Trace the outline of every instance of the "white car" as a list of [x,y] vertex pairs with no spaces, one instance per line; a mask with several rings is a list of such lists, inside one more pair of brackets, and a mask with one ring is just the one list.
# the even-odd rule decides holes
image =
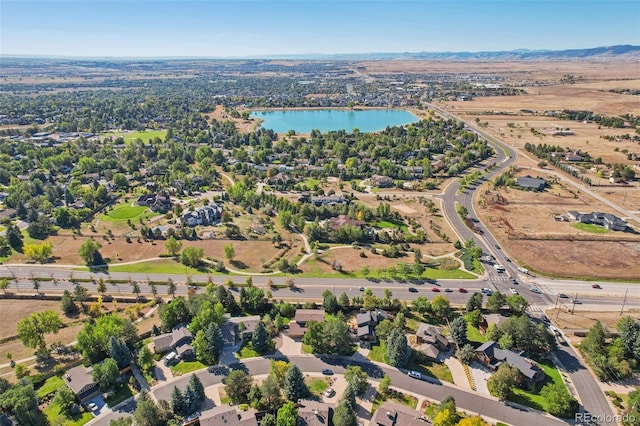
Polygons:
[[540,289],[538,287],[532,286],[530,289],[530,291],[537,294],[541,294],[542,293]]
[[512,288],[510,288],[510,292],[514,295],[517,295],[518,293],[518,291],[516,289]]
[[95,412],[99,409],[98,408],[97,404],[91,402],[87,404],[87,409],[91,411],[91,412]]
[[407,373],[410,377],[418,379],[422,379],[422,375],[420,372],[413,370]]
[[335,391],[334,389],[330,387],[331,388],[326,389],[324,393],[324,396],[328,398],[333,397],[331,396],[335,395]]

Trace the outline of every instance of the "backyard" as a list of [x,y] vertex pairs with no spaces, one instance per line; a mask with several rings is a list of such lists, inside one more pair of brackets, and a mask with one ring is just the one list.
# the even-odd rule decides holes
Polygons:
[[556,383],[565,386],[559,373],[552,361],[544,359],[535,360],[545,373],[545,379],[537,384],[534,390],[528,391],[518,388],[514,388],[513,394],[509,399],[514,402],[544,411],[549,411],[548,403],[540,394],[542,387],[548,383]]

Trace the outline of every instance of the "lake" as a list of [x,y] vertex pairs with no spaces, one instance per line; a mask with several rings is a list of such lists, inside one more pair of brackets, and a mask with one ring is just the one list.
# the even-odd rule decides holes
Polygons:
[[344,130],[350,132],[356,128],[361,132],[371,132],[383,130],[387,127],[399,126],[420,121],[417,116],[405,110],[382,109],[360,110],[320,109],[316,110],[294,110],[262,111],[252,112],[249,116],[263,120],[262,128],[271,129],[277,133],[287,133],[290,129],[298,133],[310,133],[314,128],[322,132]]

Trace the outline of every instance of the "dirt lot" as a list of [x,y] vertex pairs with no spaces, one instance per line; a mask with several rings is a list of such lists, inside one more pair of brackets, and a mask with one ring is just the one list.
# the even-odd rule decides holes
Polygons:
[[[640,264],[637,260],[640,252],[640,236],[634,233],[610,231],[604,234],[595,234],[579,230],[572,226],[573,222],[555,221],[555,216],[566,215],[571,209],[582,212],[599,211],[617,213],[584,194],[579,194],[570,187],[558,183],[553,185],[542,193],[522,191],[515,189],[506,189],[494,190],[491,185],[486,185],[476,194],[476,210],[481,220],[501,242],[504,250],[520,264],[532,270],[560,277],[591,277],[633,280],[640,276]],[[518,175],[526,174],[527,170],[521,170]],[[534,176],[548,177],[541,174],[534,174]]]
[[[599,320],[609,331],[616,331],[616,325],[619,321],[621,317],[618,312],[593,312],[577,310],[572,314],[563,310],[549,309],[545,311],[547,315],[558,328],[569,331],[566,335],[573,345],[579,343],[583,338],[574,336],[572,330],[578,329],[583,330],[588,329],[594,325]],[[640,320],[640,311],[633,311],[631,312],[625,312],[623,316],[631,316],[637,320]]]

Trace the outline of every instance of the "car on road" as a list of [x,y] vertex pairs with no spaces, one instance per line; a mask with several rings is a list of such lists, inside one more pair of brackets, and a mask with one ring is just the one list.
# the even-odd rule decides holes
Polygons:
[[488,296],[492,295],[493,291],[489,288],[483,288],[481,291],[482,293],[487,295]]
[[365,291],[365,287],[361,286],[360,288],[359,286],[359,291]]
[[467,293],[468,291],[464,288],[460,288],[457,290],[461,293]]
[[86,405],[88,406],[86,406],[89,411],[94,412],[98,411],[98,407],[96,403],[91,402]]
[[509,289],[510,291],[513,295],[517,295],[518,293],[518,291],[516,289],[512,288]]
[[201,414],[199,411],[197,411],[185,418],[185,422],[190,423],[188,422],[193,422],[199,418]]
[[581,304],[583,303],[579,300],[577,299],[573,299],[572,298],[571,303],[576,304]]
[[412,370],[407,373],[410,377],[422,380],[422,374],[418,371]]
[[325,375],[329,375],[329,376],[334,374],[332,370],[327,368],[325,368],[321,370],[322,374]]
[[505,256],[505,260],[508,262],[511,262],[510,258],[506,257]]
[[500,247],[497,243],[495,246],[496,249],[500,249]]
[[440,289],[436,287],[432,287],[431,291],[434,292],[440,292]]
[[409,287],[408,290],[409,292],[416,293],[418,292],[418,289],[414,287]]
[[330,387],[326,389],[323,395],[328,398],[333,397],[331,396],[335,395],[335,390],[332,388]]
[[560,298],[567,299],[568,297],[567,295],[563,293],[559,293],[558,296]]
[[540,289],[535,286],[531,286],[533,287],[530,287],[530,291],[537,294],[541,294],[542,293]]
[[445,289],[444,291],[448,293],[454,291],[450,288],[445,288]]
[[515,285],[518,285],[519,284],[517,280],[515,278],[511,278],[511,282]]
[[597,289],[601,289],[602,287],[598,284],[594,284],[593,283],[592,288]]

